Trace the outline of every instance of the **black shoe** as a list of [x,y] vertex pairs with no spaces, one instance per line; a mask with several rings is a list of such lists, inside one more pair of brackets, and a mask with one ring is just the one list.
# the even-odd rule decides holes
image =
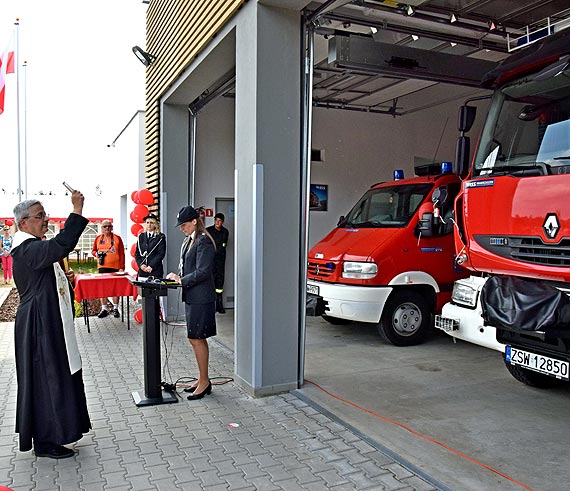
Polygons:
[[183,390],[185,391],[183,392],[192,393],[195,391],[196,387],[188,387]]
[[113,316],[114,318],[118,318],[120,317],[120,313],[119,313],[118,309],[114,309],[113,312]]
[[98,314],[98,318],[103,318],[107,316],[108,315],[108,311],[106,310],[100,310],[102,311]]
[[212,386],[211,382],[210,382],[205,390],[200,393],[195,393],[195,392],[187,397],[188,400],[197,400],[202,398],[206,395],[210,395],[212,390]]
[[48,444],[46,445],[34,446],[34,452],[37,457],[47,457],[55,459],[62,459],[71,457],[75,455],[75,451],[64,446],[53,444]]

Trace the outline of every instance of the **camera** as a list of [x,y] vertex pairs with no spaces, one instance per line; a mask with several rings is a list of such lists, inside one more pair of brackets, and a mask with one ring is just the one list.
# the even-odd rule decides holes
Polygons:
[[104,263],[105,257],[107,254],[107,252],[101,251],[97,251],[98,263],[99,265],[103,265]]

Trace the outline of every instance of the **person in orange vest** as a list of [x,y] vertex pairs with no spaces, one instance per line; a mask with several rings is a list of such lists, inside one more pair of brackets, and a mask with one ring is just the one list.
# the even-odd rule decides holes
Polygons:
[[[124,271],[125,267],[125,252],[123,242],[120,236],[113,233],[113,223],[109,220],[104,220],[101,225],[102,233],[95,238],[92,250],[92,255],[96,257],[98,262],[98,273],[106,273]],[[113,297],[111,298],[101,298],[101,310],[97,317],[104,318],[109,314],[107,305],[108,300],[112,300],[113,308],[113,316],[116,318],[120,317],[118,306],[119,297]]]

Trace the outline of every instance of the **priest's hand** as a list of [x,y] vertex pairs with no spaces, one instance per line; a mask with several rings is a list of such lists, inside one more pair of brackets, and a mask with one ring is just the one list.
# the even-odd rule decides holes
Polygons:
[[74,285],[74,279],[75,275],[73,270],[71,269],[67,271],[66,270],[65,275],[70,283],[73,285]]
[[72,192],[71,199],[73,206],[73,213],[75,213],[82,216],[82,212],[84,203],[84,198],[83,194],[79,191],[76,190]]

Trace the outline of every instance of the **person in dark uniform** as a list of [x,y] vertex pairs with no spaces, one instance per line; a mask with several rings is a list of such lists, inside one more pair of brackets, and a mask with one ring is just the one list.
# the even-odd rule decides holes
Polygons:
[[206,229],[208,231],[216,243],[216,251],[214,261],[214,278],[216,297],[216,310],[218,313],[225,314],[225,310],[223,306],[223,289],[225,274],[226,251],[229,238],[229,232],[223,225],[225,218],[224,213],[217,213],[214,217],[214,224]]
[[15,323],[15,355],[17,382],[16,431],[19,435],[19,447],[21,451],[34,450],[36,456],[58,459],[71,457],[75,454],[74,450],[64,446],[79,440],[91,427],[87,406],[82,376],[81,359],[75,334],[73,298],[69,282],[70,277],[61,267],[59,261],[65,259],[76,246],[88,220],[82,216],[84,198],[80,191],[73,191],[71,198],[73,209],[60,233],[50,240],[42,240],[48,229],[49,217],[40,201],[30,200],[19,203],[14,209],[15,220],[18,230],[15,235],[12,249],[14,278],[20,297]]
[[193,393],[187,397],[191,400],[200,399],[211,393],[212,387],[208,374],[209,352],[207,338],[216,335],[215,307],[215,297],[213,273],[215,249],[215,242],[206,230],[197,210],[190,206],[181,209],[177,217],[177,225],[186,236],[181,249],[180,268],[179,274],[169,273],[165,278],[174,280],[182,285],[182,298],[185,304],[185,309],[187,328],[187,335],[194,352],[198,368],[199,375],[196,381],[192,386],[185,390]]
[[160,232],[160,228],[158,218],[153,214],[149,214],[144,219],[145,231],[138,236],[135,254],[135,261],[139,268],[138,272],[138,276],[143,278],[151,276],[156,278],[160,278],[164,276],[163,262],[166,252],[166,238],[164,234]]

